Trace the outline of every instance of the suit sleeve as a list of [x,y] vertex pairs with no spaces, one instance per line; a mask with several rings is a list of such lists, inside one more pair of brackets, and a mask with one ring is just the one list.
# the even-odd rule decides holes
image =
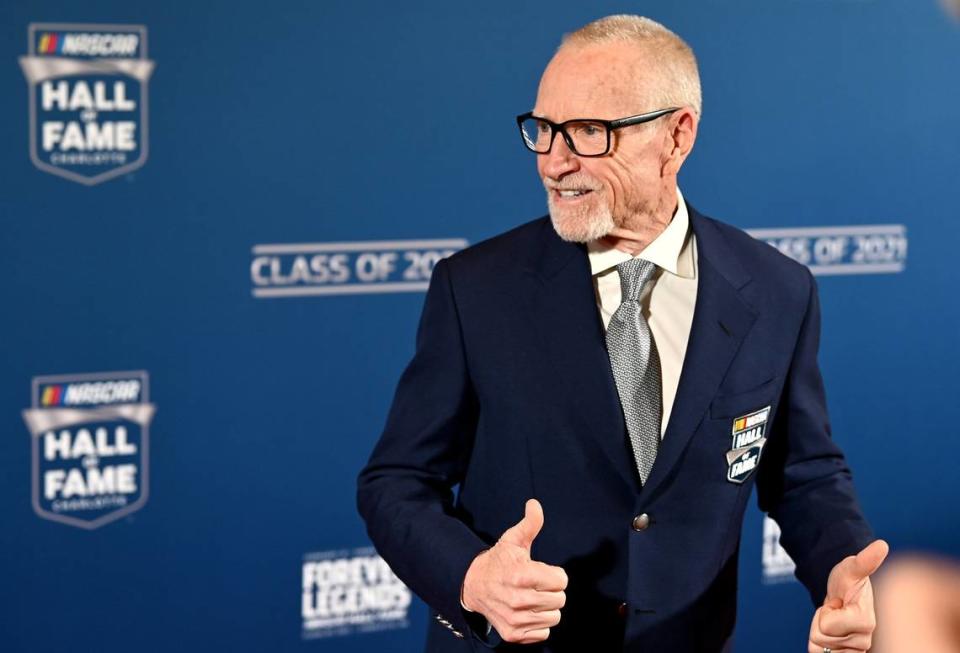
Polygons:
[[825,598],[828,576],[833,566],[848,555],[854,555],[875,538],[859,506],[852,481],[852,476],[842,452],[832,439],[822,379],[817,360],[820,332],[820,310],[816,282],[807,270],[809,289],[808,302],[768,444],[766,464],[760,466],[757,483],[759,507],[773,518],[781,528],[781,544],[796,563],[796,577],[807,587],[814,605],[819,606]]
[[458,316],[447,261],[441,260],[433,271],[417,333],[415,354],[399,381],[384,430],[358,480],[357,504],[373,544],[400,579],[463,634],[471,631],[460,603],[460,588],[467,570],[476,555],[489,546],[457,516],[452,488],[462,480],[471,454],[478,413],[478,402],[470,382]]

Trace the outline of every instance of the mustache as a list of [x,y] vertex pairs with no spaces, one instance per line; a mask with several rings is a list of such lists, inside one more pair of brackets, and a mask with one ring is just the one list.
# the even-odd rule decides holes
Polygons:
[[599,190],[600,186],[596,181],[585,176],[573,174],[565,177],[561,180],[557,180],[547,177],[542,178],[542,183],[547,191],[580,190],[590,190],[592,191]]

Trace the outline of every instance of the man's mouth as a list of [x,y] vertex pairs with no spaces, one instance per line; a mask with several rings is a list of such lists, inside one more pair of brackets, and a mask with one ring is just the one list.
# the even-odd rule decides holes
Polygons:
[[575,199],[586,195],[592,192],[592,189],[554,189],[554,191],[559,198],[564,199]]

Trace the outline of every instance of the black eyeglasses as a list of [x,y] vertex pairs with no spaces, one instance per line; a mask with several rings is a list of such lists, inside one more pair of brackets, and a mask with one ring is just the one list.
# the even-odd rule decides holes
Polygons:
[[557,124],[545,118],[534,116],[531,111],[516,117],[523,142],[527,149],[538,154],[548,153],[558,132],[562,135],[569,149],[577,155],[585,157],[597,157],[605,155],[609,151],[611,131],[624,127],[648,122],[677,111],[681,107],[673,107],[613,120],[589,119],[572,119]]

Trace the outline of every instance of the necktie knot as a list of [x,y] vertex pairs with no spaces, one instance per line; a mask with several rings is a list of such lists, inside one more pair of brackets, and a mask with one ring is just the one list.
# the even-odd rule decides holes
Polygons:
[[652,277],[657,267],[653,262],[639,258],[632,258],[617,265],[621,286],[622,302],[629,301],[637,301],[645,285]]

